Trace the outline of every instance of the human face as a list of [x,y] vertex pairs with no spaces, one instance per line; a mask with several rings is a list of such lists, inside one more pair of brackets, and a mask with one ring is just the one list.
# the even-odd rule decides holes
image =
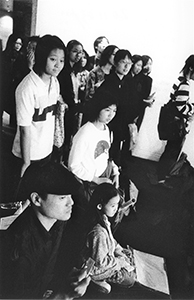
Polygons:
[[72,211],[72,206],[74,203],[71,197],[71,195],[60,195],[48,194],[45,200],[41,199],[40,203],[41,207],[40,210],[42,215],[48,219],[55,221],[58,220],[65,221],[69,219],[70,219]]
[[22,40],[19,38],[15,41],[14,48],[16,51],[20,51],[20,50],[22,46]]
[[117,63],[116,68],[116,72],[120,75],[127,75],[128,73],[131,68],[132,64],[132,60],[127,56],[123,59],[122,59]]
[[87,59],[84,53],[83,54],[80,60],[81,62],[81,66],[84,67],[86,66],[87,60]]
[[143,61],[141,60],[137,61],[133,66],[133,70],[132,71],[134,75],[136,75],[140,73],[142,69],[143,63]]
[[104,124],[108,124],[114,117],[116,113],[117,108],[116,105],[112,105],[108,107],[101,110],[97,121]]
[[148,74],[151,72],[152,68],[152,63],[153,63],[151,59],[149,59],[147,63],[143,68],[146,72]]
[[69,55],[70,62],[74,63],[78,62],[81,58],[83,54],[83,50],[82,46],[78,44],[79,45],[74,45],[71,51],[70,52],[70,57]]
[[106,205],[104,206],[103,211],[105,215],[109,217],[113,217],[116,213],[118,209],[120,199],[119,195],[116,196],[110,199]]
[[98,44],[97,48],[97,52],[102,53],[102,52],[108,45],[108,43],[106,39],[104,37],[101,42]]
[[110,57],[109,62],[112,64],[110,65],[114,65],[114,59],[116,52],[120,49],[117,48],[116,47]]
[[45,74],[46,73],[48,75],[55,76],[55,77],[59,75],[64,66],[64,62],[65,58],[64,50],[60,49],[55,49],[51,51],[47,59],[46,66]]

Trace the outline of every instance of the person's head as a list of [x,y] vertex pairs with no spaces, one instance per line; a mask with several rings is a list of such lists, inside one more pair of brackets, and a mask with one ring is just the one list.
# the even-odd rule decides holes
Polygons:
[[118,50],[118,47],[114,45],[108,45],[102,52],[100,58],[99,64],[100,66],[104,66],[109,63],[109,64],[113,65],[114,63],[114,56]]
[[5,52],[9,54],[10,53],[14,50],[14,51],[19,52],[21,49],[23,45],[23,40],[21,36],[17,34],[13,33],[8,37],[8,39],[6,45]]
[[94,42],[94,45],[93,43],[95,53],[102,53],[103,50],[107,47],[109,43],[108,39],[104,36],[101,36],[97,38]]
[[26,49],[27,56],[29,67],[32,68],[35,62],[35,52],[37,44],[40,38],[39,36],[32,36],[30,37],[29,37]]
[[40,38],[39,36],[32,36],[30,37],[29,37],[27,45],[27,53],[32,52],[34,53],[38,42]]
[[149,75],[151,73],[153,61],[151,57],[147,55],[142,55],[143,66],[142,71],[144,74]]
[[34,210],[48,219],[65,221],[69,219],[71,216],[73,201],[71,195],[76,193],[81,186],[81,185],[72,173],[65,167],[58,163],[48,162],[41,166],[36,164],[32,164],[28,167],[23,176],[20,184],[17,199],[24,200],[29,199]]
[[38,42],[36,47],[35,54],[35,63],[33,68],[36,73],[40,76],[45,73],[46,74],[54,76],[58,76],[58,75],[63,68],[64,67],[65,55],[65,46],[62,40],[58,37],[54,35],[46,35],[42,37],[41,37]]
[[109,218],[110,218],[114,217],[120,205],[121,199],[119,191],[117,190],[113,184],[109,183],[102,183],[96,187],[92,195],[89,203],[88,212],[88,217],[90,218],[89,223],[90,221],[91,225],[95,225],[95,223],[100,222],[103,226],[102,216],[105,215]]
[[113,119],[116,113],[118,101],[113,94],[101,87],[99,87],[96,91],[94,95],[89,104],[88,111],[88,121],[93,122],[97,121],[102,123],[107,124]]
[[79,41],[75,40],[72,40],[68,42],[67,47],[67,61],[68,59],[70,63],[74,64],[78,62],[79,62],[82,57],[83,53],[83,46]]
[[89,56],[85,49],[83,49],[83,53],[81,59],[80,58],[81,66],[83,69],[87,69],[87,67]]
[[136,54],[132,56],[132,64],[133,62],[131,69],[131,71],[133,75],[137,75],[142,71],[143,63],[142,57],[139,55]]
[[128,74],[129,70],[131,69],[132,63],[132,57],[131,53],[127,50],[123,49],[119,49],[116,53],[114,59],[115,70],[118,74],[123,76]]
[[193,54],[191,55],[186,59],[185,64],[182,70],[180,71],[182,72],[184,77],[188,77],[188,79],[194,80],[194,56]]
[[14,47],[14,48],[16,51],[20,51],[22,47],[23,43],[22,39],[23,38],[19,37],[15,40]]

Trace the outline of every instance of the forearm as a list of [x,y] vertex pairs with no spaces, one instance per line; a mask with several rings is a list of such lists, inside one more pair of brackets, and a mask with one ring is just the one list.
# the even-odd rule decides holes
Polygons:
[[21,171],[21,175],[22,177],[25,170],[30,164],[30,155],[31,137],[31,131],[30,126],[20,126],[20,141],[21,151],[23,163],[23,169],[25,169]]

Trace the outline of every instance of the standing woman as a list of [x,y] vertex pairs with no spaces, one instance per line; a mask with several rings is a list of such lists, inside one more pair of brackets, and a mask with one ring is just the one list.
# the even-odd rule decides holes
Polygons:
[[172,87],[172,90],[170,94],[170,101],[172,101],[184,120],[185,128],[186,126],[185,134],[177,139],[172,141],[168,139],[164,152],[161,157],[159,161],[159,179],[163,181],[164,178],[170,174],[171,169],[176,162],[179,157],[188,132],[187,128],[189,124],[194,118],[194,103],[189,102],[190,81],[194,79],[194,55],[190,55],[185,62],[185,64],[177,80]]
[[86,89],[86,100],[90,100],[93,96],[96,90],[102,83],[105,79],[106,75],[109,75],[111,70],[114,63],[113,61],[114,57],[114,56],[118,50],[118,47],[114,45],[109,45],[102,51],[99,62],[99,65],[98,65],[91,70],[89,74]]
[[65,115],[65,156],[67,153],[71,145],[71,140],[74,135],[77,131],[79,127],[79,120],[80,100],[78,95],[79,87],[79,81],[77,77],[78,72],[80,72],[81,68],[81,60],[83,53],[83,46],[79,41],[75,40],[70,40],[67,45],[67,51],[66,55],[65,66],[58,78],[60,83],[61,94],[65,103],[68,105],[68,110]]
[[153,81],[150,75],[152,68],[152,64],[153,62],[151,57],[147,55],[142,55],[142,57],[143,65],[142,70],[139,75],[139,78],[142,85],[142,98],[143,100],[137,123],[138,128],[140,128],[144,116],[145,110],[148,105],[150,108],[155,100],[155,93],[152,93],[151,95],[152,85]]
[[17,159],[16,163],[20,170],[20,176],[22,177],[26,169],[32,162],[41,163],[50,158],[53,148],[55,117],[56,104],[60,94],[59,84],[57,78],[58,75],[64,66],[65,54],[65,46],[61,40],[57,36],[45,35],[38,42],[35,53],[35,63],[33,69],[20,83],[16,90],[16,103],[17,125],[17,132],[14,140],[12,152]]
[[21,61],[22,57],[24,57],[23,46],[23,40],[21,36],[15,34],[11,34],[8,39],[5,50],[2,53],[2,89],[2,96],[3,106],[2,104],[3,111],[6,111],[10,116],[10,125],[14,128],[16,128],[16,112],[15,95],[15,91],[17,86],[19,82],[21,70],[20,71],[21,66],[17,63],[17,61]]

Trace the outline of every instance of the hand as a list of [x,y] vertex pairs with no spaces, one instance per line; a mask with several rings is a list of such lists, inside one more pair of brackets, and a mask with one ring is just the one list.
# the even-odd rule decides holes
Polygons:
[[56,294],[52,299],[55,299],[72,300],[72,299],[81,297],[84,295],[91,280],[92,279],[88,276],[85,268],[80,270],[75,268],[70,272],[68,280],[68,291],[61,293]]
[[109,179],[105,177],[94,177],[92,181],[99,185],[99,184],[106,183],[111,183],[112,185],[112,181]]
[[115,175],[114,174],[112,181],[113,184],[118,190],[119,186],[119,174]]

